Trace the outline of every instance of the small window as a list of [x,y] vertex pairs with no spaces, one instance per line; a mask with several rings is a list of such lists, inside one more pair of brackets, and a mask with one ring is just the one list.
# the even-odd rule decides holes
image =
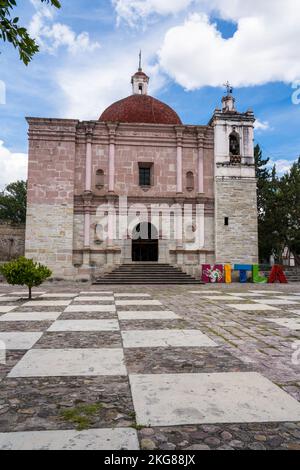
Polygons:
[[141,95],[143,92],[143,85],[141,84],[139,84],[139,91]]
[[194,176],[193,172],[188,172],[186,175],[186,189],[189,191],[193,191],[194,189]]
[[151,163],[140,163],[139,166],[139,185],[145,187],[149,186],[148,187],[153,185],[153,164]]
[[229,226],[229,217],[225,217],[224,221],[224,225],[227,226]]
[[98,189],[102,189],[104,186],[104,171],[102,170],[97,170],[96,175],[96,188]]

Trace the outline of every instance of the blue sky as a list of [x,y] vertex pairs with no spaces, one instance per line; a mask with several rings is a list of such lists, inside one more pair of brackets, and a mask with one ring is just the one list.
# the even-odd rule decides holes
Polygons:
[[[186,124],[206,124],[225,93],[222,84],[228,80],[233,84],[238,110],[253,109],[258,120],[256,139],[272,162],[277,162],[279,171],[285,171],[300,153],[300,135],[299,130],[300,104],[293,103],[292,96],[300,97],[292,86],[300,77],[300,59],[297,45],[300,41],[299,25],[300,9],[295,9],[296,0],[276,0],[264,2],[253,0],[141,0],[61,0],[62,8],[59,12],[51,7],[42,7],[40,0],[19,0],[18,15],[36,38],[41,50],[27,68],[20,62],[16,51],[7,45],[1,45],[0,66],[0,80],[6,85],[6,103],[0,105],[0,189],[9,182],[26,175],[27,127],[25,116],[55,117],[86,119],[97,119],[106,106],[131,93],[130,77],[137,67],[139,48],[143,50],[144,69],[151,77],[150,93],[173,107]],[[273,6],[270,16],[270,2]]]

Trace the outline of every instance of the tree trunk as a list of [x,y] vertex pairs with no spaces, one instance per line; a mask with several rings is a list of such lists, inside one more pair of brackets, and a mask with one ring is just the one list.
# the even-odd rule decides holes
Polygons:
[[29,287],[29,300],[33,299],[32,298],[32,287]]

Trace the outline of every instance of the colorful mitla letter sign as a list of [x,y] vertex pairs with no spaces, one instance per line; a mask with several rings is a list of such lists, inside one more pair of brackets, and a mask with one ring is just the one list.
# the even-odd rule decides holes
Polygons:
[[259,265],[255,264],[257,265],[253,265],[252,268],[253,282],[256,283],[267,283],[268,281],[268,279],[266,277],[262,276],[259,270]]
[[277,265],[274,265],[271,271],[268,282],[271,283],[279,282],[282,283],[288,283],[287,279],[283,270],[281,266]]
[[245,283],[248,281],[247,272],[250,271],[252,272],[252,265],[235,265],[234,268],[234,270],[239,271],[239,277],[240,283]]
[[206,283],[222,283],[223,281],[223,265],[215,265],[213,268],[212,266],[207,264],[208,265],[202,265],[202,281]]
[[[259,270],[259,265],[253,265],[235,264],[233,270],[239,271],[239,279],[240,283],[248,283],[248,271],[251,273],[251,278],[249,280],[255,283],[275,283],[273,282],[288,283],[282,267],[277,265],[273,266],[269,279],[261,274]],[[232,281],[232,266],[229,264],[212,266],[208,264],[204,264],[206,265],[202,265],[202,281],[206,283],[231,283]]]

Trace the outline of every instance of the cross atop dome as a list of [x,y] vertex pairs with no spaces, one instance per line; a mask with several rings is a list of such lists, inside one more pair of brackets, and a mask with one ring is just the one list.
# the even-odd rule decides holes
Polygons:
[[148,86],[150,78],[143,72],[142,67],[142,51],[140,51],[139,56],[139,65],[138,72],[135,73],[132,77],[131,81],[133,89],[133,94],[136,95],[147,95],[148,93]]

